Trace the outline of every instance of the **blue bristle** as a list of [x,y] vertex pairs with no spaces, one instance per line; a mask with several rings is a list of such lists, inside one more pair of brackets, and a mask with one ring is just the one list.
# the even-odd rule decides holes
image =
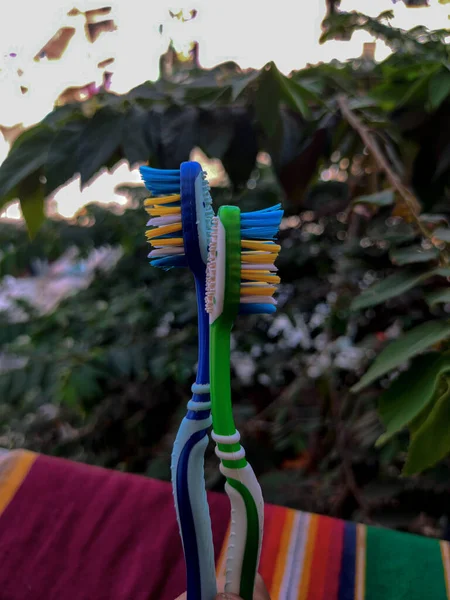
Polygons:
[[169,194],[175,194],[180,192],[180,170],[168,170],[154,169],[150,167],[142,166],[140,170],[141,177],[147,189],[155,196]]
[[188,266],[186,257],[183,255],[174,255],[151,260],[150,263],[151,265],[166,270],[170,269],[174,267],[186,267]]
[[[284,212],[281,208],[281,204],[279,204],[268,208],[248,213],[241,213],[241,238],[258,240],[262,243],[268,245],[267,251],[270,251],[270,245],[273,244],[272,240],[278,235],[279,228]],[[240,303],[239,308],[239,313],[244,315],[255,314],[271,314],[276,312],[276,305],[265,303]]]
[[[146,187],[154,197],[161,196],[167,196],[175,194],[180,194],[180,189],[181,185],[180,180],[180,169],[174,170],[156,169],[145,166],[141,166],[140,171],[141,177]],[[164,270],[168,270],[174,267],[187,267],[187,261],[185,255],[173,255],[169,254],[165,256],[161,256],[149,261],[152,266],[160,268]],[[156,236],[151,240],[174,238],[173,232],[169,234]],[[165,207],[175,206],[179,205],[179,200],[172,203],[166,204]],[[149,221],[146,226],[151,226]]]
[[275,227],[258,227],[246,229],[241,228],[241,235],[242,239],[255,239],[259,240],[262,239],[271,239],[275,238],[278,232],[278,227],[274,226]]
[[264,239],[271,240],[278,234],[279,228],[283,214],[283,210],[280,210],[281,205],[279,204],[272,207],[248,213],[241,213],[241,236],[245,239]]
[[245,315],[254,314],[271,314],[276,312],[276,306],[272,304],[268,304],[262,303],[259,304],[255,303],[241,303],[239,306],[239,314],[247,314]]

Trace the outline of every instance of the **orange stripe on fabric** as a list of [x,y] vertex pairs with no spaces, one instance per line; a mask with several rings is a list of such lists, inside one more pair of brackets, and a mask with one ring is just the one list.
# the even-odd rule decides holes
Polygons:
[[229,522],[223,542],[222,546],[217,563],[216,570],[216,578],[224,577],[225,573],[227,553],[228,543],[229,536],[231,523]]
[[449,543],[445,541],[441,541],[440,544],[443,566],[444,570],[445,582],[447,598],[450,599],[450,547]]
[[313,561],[314,549],[316,541],[319,519],[319,515],[311,515],[310,525],[308,534],[308,538],[305,550],[304,563],[301,582],[297,598],[297,600],[308,600],[309,596],[309,588],[311,576],[311,566]]
[[357,525],[356,542],[356,552],[355,587],[355,600],[364,600],[365,594],[365,582],[366,560],[366,526],[359,524]]
[[260,562],[259,571],[266,585],[267,589],[271,589],[276,563],[276,558],[279,551],[284,523],[286,518],[287,509],[278,506],[270,505],[266,506],[265,517],[264,536]]
[[325,588],[328,575],[328,559],[333,525],[333,521],[330,517],[320,516],[318,520],[316,539],[311,566],[311,574],[307,596],[308,600],[330,600],[327,598],[325,599]]
[[332,527],[330,543],[328,550],[328,570],[325,585],[323,600],[338,600],[339,590],[339,583],[342,559],[344,536],[344,530],[345,526],[343,521],[336,519],[332,519]]
[[0,516],[12,500],[36,459],[38,455],[34,453],[22,450],[18,450],[7,454],[0,459]]
[[291,536],[293,533],[293,524],[296,511],[289,509],[285,509],[285,515],[284,524],[281,533],[281,537],[278,552],[275,563],[275,567],[271,584],[269,589],[272,600],[278,600],[283,580],[284,573],[286,565]]

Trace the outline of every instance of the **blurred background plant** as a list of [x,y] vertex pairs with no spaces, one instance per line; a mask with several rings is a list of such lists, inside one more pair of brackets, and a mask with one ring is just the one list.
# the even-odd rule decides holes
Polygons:
[[[131,168],[148,161],[151,166],[174,168],[189,158],[200,160],[209,172],[215,206],[235,202],[245,210],[265,207],[282,199],[285,210],[281,233],[279,310],[274,318],[243,318],[234,329],[232,362],[236,421],[268,502],[439,536],[447,536],[450,465],[450,292],[449,283],[450,61],[446,31],[416,27],[408,31],[391,26],[391,10],[376,17],[343,10],[343,3],[328,1],[321,42],[347,40],[362,30],[393,49],[382,63],[374,60],[375,42],[366,43],[359,58],[312,65],[286,76],[272,61],[260,70],[242,69],[233,61],[208,69],[200,67],[197,42],[183,55],[172,44],[160,60],[160,77],[120,94],[109,91],[109,79],[81,98],[66,94],[39,124],[11,136],[16,139],[0,169],[0,197],[4,205],[18,198],[28,231],[22,222],[0,221],[0,339],[0,447],[21,447],[168,480],[171,446],[188,397],[196,361],[195,304],[188,273],[163,274],[147,265],[142,202],[147,193],[140,184],[123,184],[116,189],[123,206],[88,204],[68,221],[51,212],[54,195],[76,175],[84,187],[101,173],[127,161]],[[223,489],[212,449],[205,460],[208,488]],[[171,13],[174,19],[188,21],[197,18],[195,11]]]

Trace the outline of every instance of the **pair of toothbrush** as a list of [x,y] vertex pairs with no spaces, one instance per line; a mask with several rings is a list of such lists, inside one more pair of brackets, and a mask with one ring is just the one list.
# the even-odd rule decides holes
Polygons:
[[[212,403],[214,430],[212,436],[216,443],[216,453],[221,461],[221,471],[227,477],[226,490],[231,502],[232,518],[227,558],[225,591],[240,594],[244,600],[252,600],[262,541],[263,523],[263,501],[260,487],[240,445],[232,414],[230,386],[230,335],[233,322],[238,313],[271,313],[276,309],[272,296],[278,280],[273,263],[280,248],[272,241],[277,232],[282,214],[280,207],[242,215],[237,207],[221,207],[218,217],[213,218],[212,202],[205,176],[198,162],[182,163],[180,170],[159,170],[141,166],[141,176],[153,196],[144,203],[151,217],[147,237],[154,248],[149,254],[151,265],[166,269],[187,265],[193,273],[197,292],[199,343],[198,372],[187,414],[179,429],[173,449],[171,470],[175,504],[185,556],[188,600],[213,600],[216,594],[213,541],[204,481],[204,452],[208,443],[207,430],[211,423],[210,408]],[[210,335],[211,341],[210,365],[208,357]],[[204,303],[209,313],[210,328]],[[211,372],[211,391],[208,383]]]

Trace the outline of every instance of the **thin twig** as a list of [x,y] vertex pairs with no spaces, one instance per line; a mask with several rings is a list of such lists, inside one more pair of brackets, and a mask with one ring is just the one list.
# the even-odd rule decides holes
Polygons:
[[410,213],[412,219],[423,236],[432,242],[434,246],[432,233],[423,224],[420,219],[420,214],[421,210],[419,201],[411,190],[402,182],[400,177],[392,168],[379,146],[375,138],[372,134],[370,130],[352,110],[349,105],[348,98],[344,95],[339,95],[337,101],[342,115],[349,124],[358,134],[371,154],[380,170],[384,173],[390,184],[403,200]]

